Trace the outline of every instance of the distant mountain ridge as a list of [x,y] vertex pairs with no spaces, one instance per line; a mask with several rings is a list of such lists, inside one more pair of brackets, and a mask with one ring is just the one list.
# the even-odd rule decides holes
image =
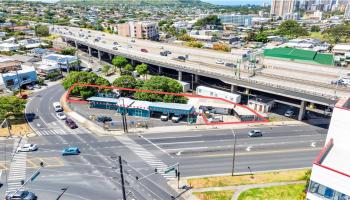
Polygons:
[[97,5],[106,4],[121,4],[140,5],[195,5],[199,6],[206,5],[211,5],[208,3],[206,3],[199,0],[60,0],[61,3],[65,3],[84,4],[93,4]]

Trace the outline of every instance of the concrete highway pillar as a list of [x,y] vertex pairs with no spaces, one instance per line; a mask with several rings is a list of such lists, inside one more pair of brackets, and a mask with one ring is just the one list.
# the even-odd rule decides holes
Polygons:
[[112,60],[113,59],[113,55],[111,54],[109,54],[109,59]]
[[75,41],[75,48],[78,49],[78,43],[75,39],[74,43]]
[[231,87],[231,93],[237,92],[237,86],[232,84]]
[[89,56],[92,56],[92,52],[91,47],[88,47],[88,50]]
[[306,106],[306,101],[301,101],[299,113],[298,118],[299,122],[300,121],[304,118],[305,114]]
[[181,81],[182,81],[182,72],[180,71],[178,71],[178,80]]
[[196,73],[194,76],[194,82],[197,83],[198,83],[198,79],[199,77]]
[[161,74],[162,72],[162,67],[160,66],[158,66],[158,74]]
[[135,60],[132,60],[131,58],[131,65],[134,66],[135,66]]
[[98,58],[100,62],[101,60],[101,52],[102,51],[98,50]]

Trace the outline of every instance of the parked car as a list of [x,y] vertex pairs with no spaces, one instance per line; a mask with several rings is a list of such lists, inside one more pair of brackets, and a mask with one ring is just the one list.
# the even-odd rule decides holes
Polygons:
[[294,111],[290,110],[287,110],[284,114],[285,117],[294,117],[295,115]]
[[19,96],[18,97],[22,99],[27,99],[28,97],[28,95],[26,94],[19,94]]
[[148,50],[143,48],[142,47],[141,52],[148,53]]
[[6,195],[5,200],[36,200],[37,198],[37,196],[32,192],[26,191],[28,190],[22,190],[24,191],[19,191],[15,194],[14,195],[15,191],[11,192],[10,192]]
[[163,121],[168,121],[169,117],[167,113],[163,113],[160,118],[162,122]]
[[29,90],[33,90],[35,88],[31,85],[26,85],[26,89]]
[[177,114],[175,114],[171,119],[173,123],[177,123],[181,120],[182,116]]
[[131,42],[135,43],[135,39],[132,39]]
[[96,119],[96,121],[104,123],[107,122],[112,121],[112,118],[108,116],[98,116]]
[[18,147],[17,150],[17,152],[29,152],[38,150],[38,146],[35,144],[25,144],[21,147]]
[[262,137],[263,135],[263,133],[259,130],[251,130],[253,131],[249,131],[248,134],[249,137]]
[[62,112],[57,112],[59,113],[56,113],[57,118],[61,120],[66,120],[67,119],[66,115]]
[[113,42],[113,45],[118,45],[118,42]]
[[62,152],[62,156],[71,155],[79,155],[81,153],[78,147],[66,147],[68,148],[64,148]]
[[99,72],[103,70],[100,68],[98,68],[93,71],[95,72]]
[[163,56],[167,56],[167,53],[163,52],[160,52],[160,55]]
[[92,68],[88,67],[84,67],[80,69],[82,70],[80,71],[91,72],[92,70]]
[[36,89],[41,89],[41,86],[37,84],[35,84],[34,87]]
[[223,119],[220,117],[214,117],[212,116],[208,118],[208,120],[210,123],[217,122],[223,122]]
[[165,50],[164,53],[166,53],[168,56],[168,54],[172,54],[172,52],[168,50]]
[[216,64],[224,64],[224,61],[220,59],[217,59],[216,62]]
[[72,120],[70,119],[66,119],[65,123],[69,128],[73,129],[78,128],[77,124]]

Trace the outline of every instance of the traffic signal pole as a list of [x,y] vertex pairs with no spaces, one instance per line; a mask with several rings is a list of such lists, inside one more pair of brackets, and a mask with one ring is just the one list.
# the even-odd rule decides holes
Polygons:
[[126,200],[126,196],[125,187],[124,178],[122,164],[122,160],[121,156],[118,156],[119,160],[120,173],[121,177],[122,188],[123,200]]

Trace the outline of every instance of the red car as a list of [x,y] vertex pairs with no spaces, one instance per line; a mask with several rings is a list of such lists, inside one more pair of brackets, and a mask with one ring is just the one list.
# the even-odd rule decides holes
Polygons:
[[148,53],[148,50],[146,49],[141,49],[141,52]]
[[21,94],[17,96],[22,99],[27,99],[28,97],[28,95],[26,94]]

